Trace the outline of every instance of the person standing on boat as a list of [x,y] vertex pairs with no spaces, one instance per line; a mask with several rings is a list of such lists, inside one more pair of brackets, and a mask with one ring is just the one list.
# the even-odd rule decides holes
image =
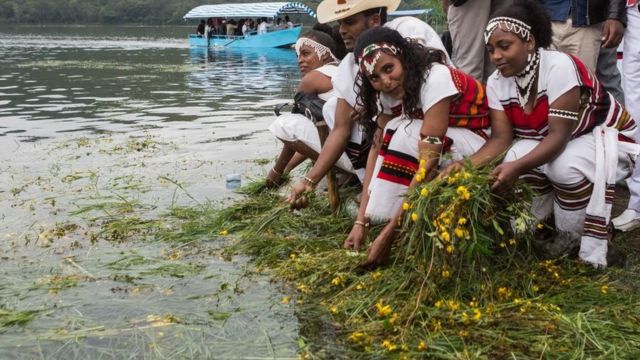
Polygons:
[[356,105],[356,93],[354,87],[358,70],[352,51],[358,37],[367,29],[379,26],[384,26],[396,30],[404,37],[408,37],[424,45],[445,51],[439,36],[429,25],[414,17],[400,17],[387,23],[387,12],[396,10],[401,0],[325,0],[317,7],[318,20],[322,23],[338,21],[340,26],[340,34],[349,53],[340,64],[337,74],[332,80],[336,96],[326,103],[324,109],[325,119],[331,130],[314,166],[303,178],[294,185],[288,199],[293,206],[299,195],[305,192],[310,192],[345,152],[349,158],[360,181],[364,179],[365,167],[370,145],[361,126],[351,116]]
[[294,27],[294,25],[292,21],[291,21],[289,16],[287,15],[285,15],[285,21],[286,27],[290,29]]
[[[295,49],[302,79],[298,87],[298,92],[295,99],[310,98],[318,98],[323,102],[333,97],[333,86],[331,81],[337,70],[337,65],[340,59],[336,57],[336,41],[327,33],[316,30],[312,30],[303,34],[296,42]],[[282,181],[282,175],[286,174],[308,158],[315,159],[321,147],[321,141],[316,127],[309,118],[299,113],[281,114],[269,128],[276,138],[282,141],[284,145],[275,163],[267,175],[266,184],[268,188],[274,188],[280,185]],[[337,165],[345,171],[353,172],[353,168],[347,156],[343,155],[338,161]]]

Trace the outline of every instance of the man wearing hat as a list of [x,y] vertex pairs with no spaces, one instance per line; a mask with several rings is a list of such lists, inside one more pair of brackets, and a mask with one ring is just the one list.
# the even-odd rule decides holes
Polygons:
[[351,116],[355,106],[356,94],[354,87],[358,70],[352,51],[358,37],[367,29],[379,26],[392,28],[404,36],[415,40],[427,46],[439,49],[446,53],[439,36],[429,25],[414,17],[399,17],[390,22],[386,21],[387,13],[394,11],[398,8],[400,0],[324,0],[318,5],[317,16],[320,23],[338,21],[340,34],[349,52],[341,62],[336,75],[332,78],[333,88],[336,96],[328,101],[323,108],[323,114],[326,122],[331,127],[331,131],[312,169],[293,187],[288,200],[293,204],[300,193],[312,191],[316,184],[323,178],[344,152],[348,155],[360,180],[364,179],[364,170],[370,146],[367,142],[363,131]]

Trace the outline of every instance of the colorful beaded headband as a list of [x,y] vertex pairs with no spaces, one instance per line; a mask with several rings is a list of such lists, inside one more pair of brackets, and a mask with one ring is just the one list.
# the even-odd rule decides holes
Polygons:
[[484,33],[484,37],[485,43],[488,43],[489,39],[495,30],[499,27],[501,30],[513,33],[517,35],[526,41],[529,40],[531,32],[531,27],[522,21],[514,18],[508,17],[497,17],[490,20],[486,28]]
[[312,47],[320,60],[324,57],[324,55],[328,53],[331,57],[334,63],[339,61],[327,46],[321,44],[309,38],[301,37],[296,41],[295,46],[295,50],[298,57],[302,47],[306,45]]
[[[395,45],[384,43],[374,43],[369,45],[364,48],[360,57],[359,56],[359,61],[361,69],[365,70],[369,75],[372,74],[379,59],[381,55],[381,51],[386,50],[390,51],[393,55],[397,55],[400,51]],[[374,57],[372,55],[375,53]]]

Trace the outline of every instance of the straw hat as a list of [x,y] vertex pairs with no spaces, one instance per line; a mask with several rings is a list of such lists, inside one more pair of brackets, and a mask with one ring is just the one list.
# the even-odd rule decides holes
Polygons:
[[316,12],[319,23],[325,23],[342,19],[372,8],[386,7],[388,12],[396,11],[400,3],[400,0],[324,0],[319,5]]

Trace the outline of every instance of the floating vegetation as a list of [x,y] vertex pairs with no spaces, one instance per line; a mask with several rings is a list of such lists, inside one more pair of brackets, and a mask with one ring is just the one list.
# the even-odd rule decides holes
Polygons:
[[0,333],[4,332],[6,328],[14,326],[23,326],[35,319],[35,317],[38,311],[28,310],[30,311],[13,311],[0,307]]

